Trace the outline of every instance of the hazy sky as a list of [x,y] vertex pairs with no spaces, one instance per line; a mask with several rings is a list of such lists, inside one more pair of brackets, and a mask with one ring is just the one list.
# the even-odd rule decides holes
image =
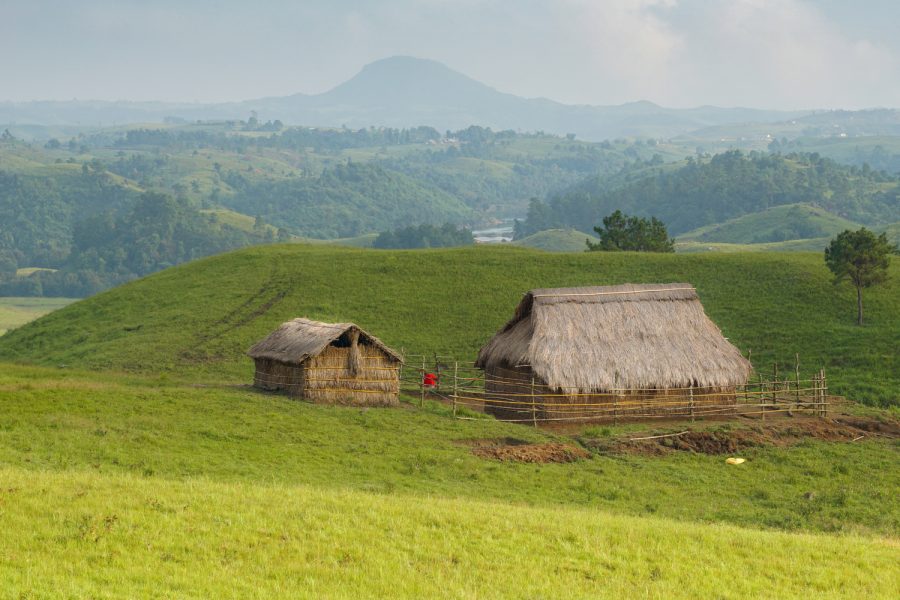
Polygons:
[[332,1],[163,0],[0,0],[0,100],[105,99],[204,101],[232,100],[324,91],[356,74],[365,63],[398,54],[435,59],[502,91],[530,97],[542,96],[569,103],[613,104],[644,99],[675,108],[707,104],[772,108],[823,108],[900,107],[900,0],[372,0]]

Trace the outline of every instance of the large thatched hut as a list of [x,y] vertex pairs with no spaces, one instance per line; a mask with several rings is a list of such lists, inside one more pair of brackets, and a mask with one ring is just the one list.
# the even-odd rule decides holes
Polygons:
[[249,349],[248,354],[255,362],[254,385],[260,389],[285,391],[291,395],[318,403],[363,406],[386,406],[398,404],[400,354],[385,345],[379,340],[352,323],[324,323],[302,318],[296,318],[283,324],[275,331]]
[[528,421],[535,419],[559,420],[650,415],[654,416],[727,413],[735,403],[735,387],[747,382],[752,366],[706,315],[694,288],[689,284],[675,283],[548,289],[538,289],[528,292],[519,304],[512,319],[481,349],[475,366],[485,369],[486,410],[502,419]]

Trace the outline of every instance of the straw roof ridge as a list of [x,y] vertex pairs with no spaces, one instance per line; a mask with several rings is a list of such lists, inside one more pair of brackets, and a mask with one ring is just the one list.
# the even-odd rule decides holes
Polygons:
[[552,388],[575,388],[582,393],[619,389],[673,388],[692,386],[724,388],[745,383],[751,370],[750,364],[706,315],[693,286],[687,283],[668,283],[566,288],[536,289],[525,294],[513,317],[480,351],[475,365],[481,367],[527,365]]
[[296,318],[282,324],[272,333],[252,346],[247,353],[252,359],[264,358],[286,363],[300,363],[312,356],[318,355],[330,344],[348,332],[357,331],[361,342],[365,342],[375,346],[398,361],[402,361],[402,356],[375,337],[353,323],[326,323],[304,318]]

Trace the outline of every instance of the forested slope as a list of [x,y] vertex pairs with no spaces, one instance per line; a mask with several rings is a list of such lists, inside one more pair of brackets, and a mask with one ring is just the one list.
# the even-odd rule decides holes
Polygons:
[[521,232],[525,234],[545,229],[569,226],[587,230],[615,210],[645,216],[655,216],[665,222],[672,234],[679,234],[707,225],[789,204],[812,204],[844,219],[870,225],[891,223],[900,219],[900,178],[866,168],[844,166],[815,155],[771,155],[730,151],[703,159],[690,158],[676,165],[641,165],[613,176],[596,176],[545,202],[533,202]]

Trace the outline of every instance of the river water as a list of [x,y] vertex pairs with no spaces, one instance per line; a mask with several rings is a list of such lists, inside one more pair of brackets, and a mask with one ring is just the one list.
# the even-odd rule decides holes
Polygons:
[[488,228],[473,230],[473,235],[477,243],[498,243],[511,241],[513,236],[513,220],[509,220],[499,224]]

